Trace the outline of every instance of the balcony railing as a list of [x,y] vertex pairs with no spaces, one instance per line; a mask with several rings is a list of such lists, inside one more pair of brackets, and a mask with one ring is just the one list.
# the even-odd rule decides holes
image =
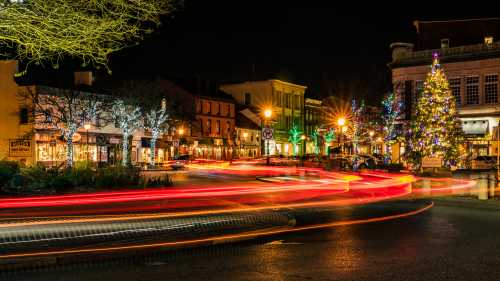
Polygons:
[[413,51],[401,52],[395,57],[393,62],[399,62],[415,60],[427,60],[431,59],[434,53],[438,53],[441,58],[459,57],[463,56],[476,55],[491,54],[500,52],[500,42],[496,42],[491,44],[479,44],[445,48],[437,49],[433,49],[418,51]]

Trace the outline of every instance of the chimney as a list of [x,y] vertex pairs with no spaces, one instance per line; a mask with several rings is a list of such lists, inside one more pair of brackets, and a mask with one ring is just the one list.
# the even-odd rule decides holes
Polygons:
[[74,82],[75,86],[78,85],[83,85],[92,86],[94,81],[93,74],[91,71],[77,71],[79,72],[74,72]]

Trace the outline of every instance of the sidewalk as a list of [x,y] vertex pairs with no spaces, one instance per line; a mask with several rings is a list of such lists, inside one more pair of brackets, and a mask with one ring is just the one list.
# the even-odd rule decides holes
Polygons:
[[437,206],[442,205],[454,206],[455,207],[460,206],[466,208],[476,208],[496,210],[500,210],[500,200],[498,199],[481,200],[477,198],[471,197],[473,196],[468,197],[460,196],[450,196],[446,197],[439,197],[431,198],[431,200],[435,202]]

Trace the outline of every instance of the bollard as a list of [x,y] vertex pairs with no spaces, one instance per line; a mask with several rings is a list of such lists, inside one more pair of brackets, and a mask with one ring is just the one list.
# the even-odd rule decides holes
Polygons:
[[485,179],[483,174],[481,174],[480,177],[477,182],[477,186],[478,198],[480,200],[487,200],[488,198],[488,185],[489,179],[487,178]]

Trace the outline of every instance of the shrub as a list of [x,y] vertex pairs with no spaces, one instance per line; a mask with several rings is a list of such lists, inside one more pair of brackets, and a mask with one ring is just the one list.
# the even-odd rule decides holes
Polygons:
[[85,163],[80,163],[71,169],[47,169],[42,166],[35,166],[19,169],[19,167],[12,164],[5,164],[0,162],[0,173],[7,176],[1,177],[6,183],[1,187],[4,192],[18,194],[42,194],[63,193],[70,191],[85,189],[91,190],[97,188],[103,189],[118,188],[135,188],[172,186],[172,179],[166,174],[158,177],[148,178],[141,177],[139,169],[119,166],[115,167],[111,166],[95,169]]
[[0,187],[4,187],[11,179],[16,173],[18,173],[20,168],[18,162],[13,161],[1,160],[0,163]]
[[399,163],[387,163],[389,164],[384,164],[382,168],[391,171],[399,171],[404,169],[404,168],[403,164]]
[[140,173],[139,169],[135,168],[130,168],[118,166],[111,166],[104,168],[97,170],[95,187],[104,188],[129,187],[135,187],[139,185],[140,181]]

